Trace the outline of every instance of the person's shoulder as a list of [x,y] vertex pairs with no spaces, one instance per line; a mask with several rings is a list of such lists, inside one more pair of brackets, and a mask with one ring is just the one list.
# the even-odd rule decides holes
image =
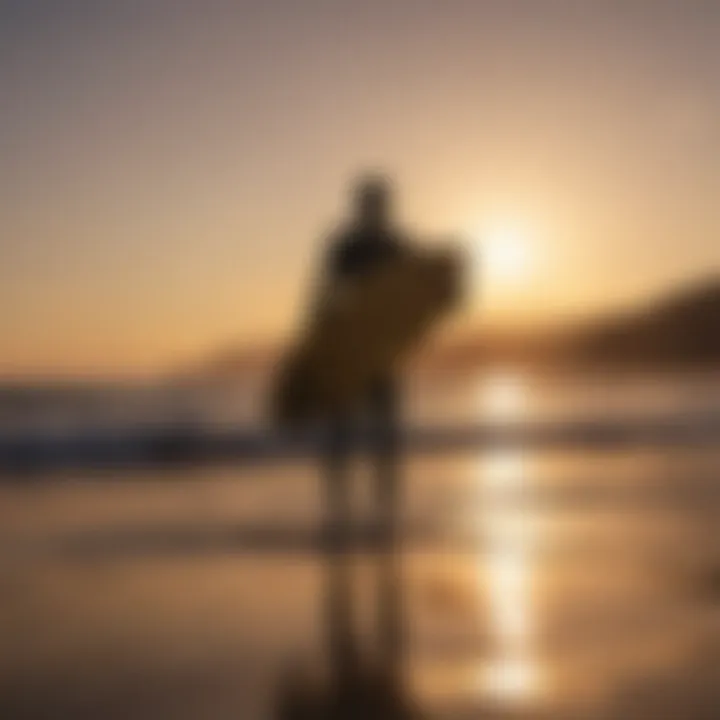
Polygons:
[[326,249],[328,254],[332,257],[342,257],[353,252],[353,248],[357,246],[359,238],[359,233],[355,227],[348,225],[342,225],[337,227],[327,236]]
[[351,242],[355,241],[357,235],[357,231],[352,225],[340,224],[332,227],[326,235],[326,246],[329,248],[337,247],[346,245]]
[[401,227],[399,228],[394,228],[389,234],[390,243],[395,250],[400,253],[410,252],[413,248],[415,244],[412,233]]
[[324,249],[325,265],[327,269],[333,275],[342,274],[350,261],[349,259],[354,253],[353,249],[356,245],[356,234],[353,228],[346,225],[340,225],[334,227],[326,236]]

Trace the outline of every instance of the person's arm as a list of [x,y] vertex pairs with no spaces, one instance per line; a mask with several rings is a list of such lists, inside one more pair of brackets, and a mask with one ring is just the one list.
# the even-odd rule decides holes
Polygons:
[[341,235],[330,236],[326,244],[326,249],[321,265],[321,270],[315,284],[312,294],[311,312],[313,319],[327,312],[328,308],[335,306],[344,293],[344,289],[349,285],[345,265],[345,238]]

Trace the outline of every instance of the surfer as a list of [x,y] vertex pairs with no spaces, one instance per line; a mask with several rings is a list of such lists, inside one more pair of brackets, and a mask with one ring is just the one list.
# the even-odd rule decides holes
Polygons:
[[[363,400],[353,411],[335,415],[330,420],[330,436],[327,451],[326,483],[330,514],[336,527],[341,530],[349,525],[350,511],[348,466],[354,439],[364,426],[372,439],[371,454],[375,471],[375,493],[383,532],[390,533],[395,526],[398,498],[398,382],[392,371],[388,370],[372,382]],[[351,217],[343,227],[331,236],[322,271],[319,311],[341,298],[344,291],[355,281],[375,271],[384,264],[407,252],[409,246],[401,231],[396,227],[392,185],[385,177],[373,175],[360,178],[351,191]]]
[[[382,176],[365,176],[352,187],[349,219],[330,236],[322,263],[320,283],[303,337],[282,363],[272,400],[273,417],[282,428],[326,423],[329,431],[323,457],[323,477],[330,531],[323,546],[326,566],[325,621],[327,672],[314,683],[307,681],[301,669],[292,670],[280,685],[278,709],[279,719],[314,718],[336,719],[378,717],[408,720],[419,716],[405,678],[405,632],[398,522],[400,500],[399,445],[400,427],[398,366],[407,352],[455,301],[459,265],[451,253],[428,252],[409,242],[396,224],[392,184]],[[376,590],[375,637],[370,641],[358,631],[355,609],[354,541],[369,537],[352,532],[350,454],[359,446],[369,451],[375,481],[376,523],[364,558],[375,560]]]
[[[327,646],[327,676],[321,684],[304,681],[299,671],[285,678],[280,688],[277,717],[281,720],[300,718],[324,718],[329,719],[379,717],[408,720],[417,716],[405,685],[402,671],[403,643],[399,561],[394,551],[398,490],[398,381],[389,368],[370,383],[360,400],[347,410],[333,412],[327,418],[329,434],[326,450],[324,479],[331,534],[326,556],[325,630]],[[405,253],[409,246],[394,223],[391,185],[385,178],[372,176],[360,179],[352,189],[351,216],[345,225],[330,237],[321,269],[320,287],[313,306],[315,317],[333,309],[354,284]],[[374,467],[375,493],[381,533],[376,560],[378,595],[376,644],[368,654],[355,627],[353,567],[351,560],[350,459],[360,432],[371,437],[370,454]]]

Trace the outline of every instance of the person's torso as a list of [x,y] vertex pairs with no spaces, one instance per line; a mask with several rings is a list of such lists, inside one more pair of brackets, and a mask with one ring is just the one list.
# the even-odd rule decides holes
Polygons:
[[335,276],[343,278],[359,276],[373,271],[386,262],[398,256],[401,251],[401,241],[398,232],[392,229],[352,228],[345,231],[335,240],[332,250],[333,256],[332,271]]

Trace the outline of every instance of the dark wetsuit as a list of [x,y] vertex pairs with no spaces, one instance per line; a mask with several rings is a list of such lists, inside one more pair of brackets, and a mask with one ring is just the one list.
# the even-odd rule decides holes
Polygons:
[[331,278],[340,280],[358,277],[373,271],[387,261],[397,257],[403,253],[405,246],[405,241],[399,233],[391,230],[376,230],[372,228],[352,227],[331,238],[326,267],[326,271]]
[[[394,516],[397,499],[397,480],[396,476],[398,428],[398,396],[396,379],[389,374],[378,378],[368,389],[368,395],[355,412],[343,414],[332,418],[328,459],[328,491],[333,515],[341,524],[348,519],[347,465],[360,420],[367,420],[366,427],[373,437],[372,454],[376,466],[377,484],[377,497],[380,511],[387,521]],[[326,275],[331,283],[351,280],[373,272],[387,262],[403,254],[407,246],[403,236],[394,230],[350,227],[331,238],[325,268]]]

